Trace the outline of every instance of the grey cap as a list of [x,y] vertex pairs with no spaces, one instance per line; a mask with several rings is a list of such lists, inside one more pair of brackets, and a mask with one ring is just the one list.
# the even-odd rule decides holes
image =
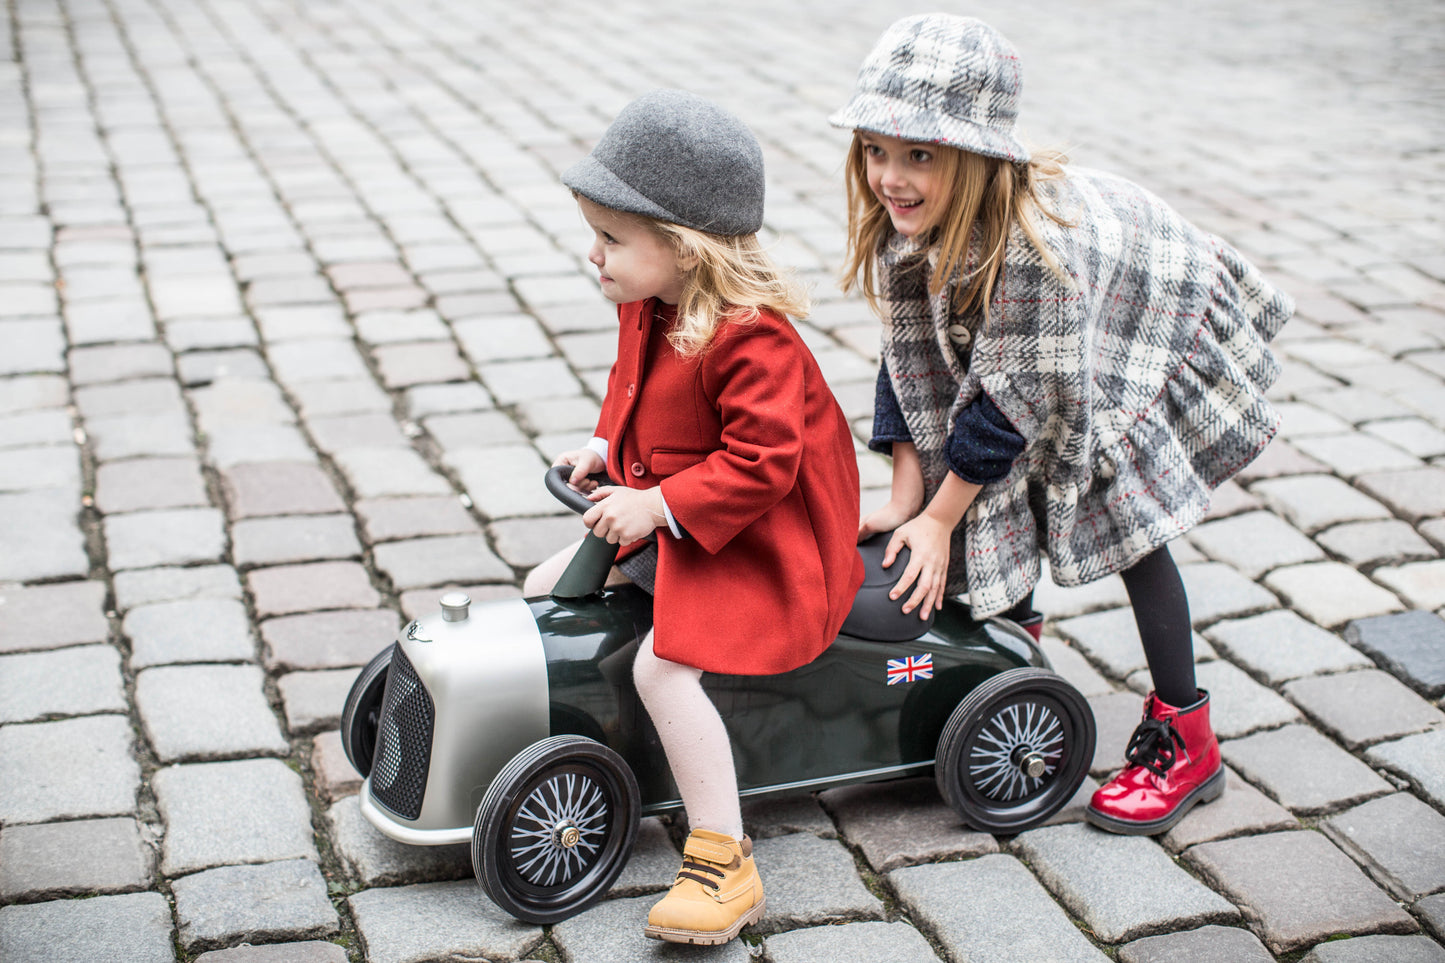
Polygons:
[[687,91],[664,89],[645,94],[624,107],[590,154],[562,174],[563,184],[606,208],[643,215],[710,233],[731,236],[756,233],[762,227],[764,203],[764,168],[761,147],[745,124],[717,105]]
[[1021,69],[1018,53],[1006,38],[979,19],[947,14],[927,14],[900,19],[887,28],[861,66],[852,99],[829,119],[834,126],[865,130],[912,141],[942,144],[1023,164],[1031,157],[1015,131],[1021,88]]

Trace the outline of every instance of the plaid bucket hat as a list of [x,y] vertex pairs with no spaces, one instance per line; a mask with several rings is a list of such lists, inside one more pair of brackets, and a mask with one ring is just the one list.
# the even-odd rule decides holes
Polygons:
[[861,65],[852,99],[828,119],[835,126],[869,131],[913,141],[942,144],[1022,164],[1031,156],[1016,135],[1016,123],[1021,87],[1021,64],[1016,50],[1002,35],[978,19],[946,14],[926,14],[900,19],[887,28]]

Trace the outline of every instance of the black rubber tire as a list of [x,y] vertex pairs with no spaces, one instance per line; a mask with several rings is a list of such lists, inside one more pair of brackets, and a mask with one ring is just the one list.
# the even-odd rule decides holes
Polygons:
[[370,776],[376,747],[382,703],[388,674],[395,649],[394,642],[375,655],[361,671],[348,694],[342,714],[340,728],[345,753],[354,768],[364,777]]
[[[637,779],[621,756],[606,746],[580,735],[560,735],[539,741],[515,756],[491,783],[476,813],[472,838],[472,859],[475,876],[485,893],[503,910],[525,922],[543,926],[577,915],[603,897],[626,865],[637,836],[641,806]],[[579,833],[575,843],[567,846],[561,839],[569,825]]]
[[[1092,712],[1085,698],[1061,676],[1041,668],[1020,668],[1003,672],[980,683],[953,711],[940,736],[936,756],[936,778],[941,794],[967,824],[979,830],[997,834],[1016,834],[1043,824],[1072,798],[1087,775],[1094,754],[1096,730]],[[1032,751],[1044,760],[1044,771],[1037,777],[1029,776],[1019,764],[1020,756]]]

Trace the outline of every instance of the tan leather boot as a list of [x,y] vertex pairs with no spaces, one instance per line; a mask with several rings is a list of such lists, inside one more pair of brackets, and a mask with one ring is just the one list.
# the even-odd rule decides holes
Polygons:
[[765,907],[763,888],[752,857],[752,840],[746,836],[740,841],[728,835],[700,829],[691,832],[684,846],[682,865],[668,894],[650,910],[645,936],[671,942],[711,945],[722,944],[736,937],[742,928],[760,919]]

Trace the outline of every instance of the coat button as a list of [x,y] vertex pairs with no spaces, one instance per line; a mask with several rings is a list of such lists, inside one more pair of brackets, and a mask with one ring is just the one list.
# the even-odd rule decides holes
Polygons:
[[639,462],[634,462],[630,468],[631,473],[636,477],[641,477],[645,474],[646,470],[643,464]]
[[949,338],[952,343],[960,347],[967,347],[971,341],[971,333],[965,325],[959,324],[950,324],[947,329],[947,333]]
[[629,384],[627,388],[627,396],[630,398],[634,396],[635,390],[635,384]]

